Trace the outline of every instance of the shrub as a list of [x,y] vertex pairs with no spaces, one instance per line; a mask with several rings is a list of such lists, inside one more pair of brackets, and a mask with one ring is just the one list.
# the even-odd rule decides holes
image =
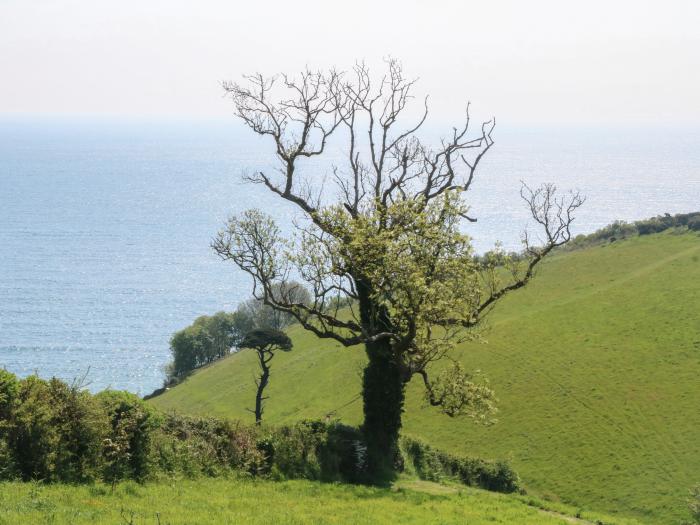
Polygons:
[[156,436],[158,441],[155,450],[156,462],[159,470],[169,473],[182,473],[186,475],[216,475],[228,470],[235,470],[255,474],[264,470],[265,456],[256,446],[256,431],[252,428],[234,424],[228,421],[212,418],[198,418],[169,414],[164,417],[159,431]]
[[6,423],[8,430],[7,442],[13,453],[14,460],[20,477],[25,481],[34,478],[47,479],[53,471],[54,464],[53,451],[57,448],[59,440],[56,429],[52,424],[51,406],[46,383],[33,375],[21,382],[17,397],[17,405],[10,414]]
[[102,442],[106,433],[107,425],[107,418],[96,400],[89,392],[80,390],[77,386],[70,386],[55,378],[49,381],[50,394],[54,409],[54,424],[59,428],[60,442],[59,448],[56,452],[56,477],[65,481],[81,481],[92,480],[99,477],[102,464]]
[[[20,381],[13,375],[0,370],[0,479],[13,479],[73,482],[83,482],[100,478],[114,485],[118,480],[129,479],[140,482],[158,475],[215,476],[234,472],[280,479],[297,478],[331,481],[359,482],[378,481],[367,478],[366,447],[359,429],[335,422],[303,421],[290,426],[274,427],[246,426],[215,418],[198,418],[160,413],[133,394],[116,391],[105,391],[94,395],[56,379],[45,381],[33,375]],[[435,449],[419,441],[406,438],[402,441],[404,456],[399,463],[413,469],[422,479],[437,480],[448,478],[470,485],[503,492],[512,492],[519,488],[519,479],[507,463],[454,456]]]
[[692,231],[696,231],[700,232],[700,214],[697,215],[689,219],[687,223],[687,227]]
[[281,427],[273,431],[269,439],[271,456],[269,460],[272,475],[276,477],[316,479],[327,481],[357,482],[366,481],[365,465],[363,453],[366,449],[359,430],[336,422],[327,422],[307,420],[288,427]]
[[15,375],[5,370],[0,369],[0,421],[6,420],[8,418],[13,406],[17,399],[19,392],[19,382]]
[[19,391],[19,382],[15,375],[4,370],[0,370],[0,480],[13,479],[16,474],[14,454],[8,443],[8,435],[10,428],[10,417],[13,411]]
[[11,449],[7,441],[4,437],[0,437],[0,481],[16,479],[17,473],[13,451]]
[[104,475],[107,480],[113,482],[119,479],[132,478],[138,481],[144,481],[151,473],[151,449],[153,432],[158,426],[159,422],[156,411],[137,396],[128,392],[107,390],[100,393],[95,396],[109,420],[109,431],[103,442],[104,452],[106,460]]
[[422,441],[410,438],[402,438],[402,447],[406,464],[410,465],[421,479],[436,481],[446,478],[454,479],[466,485],[478,487],[493,491],[509,493],[521,490],[520,480],[516,472],[504,461],[489,461],[477,458],[470,458],[462,457],[436,450]]
[[674,228],[687,228],[692,231],[700,231],[700,212],[672,215],[668,214],[630,223],[622,221],[617,221],[590,234],[576,236],[564,249],[569,250],[582,248],[587,246],[611,242],[633,236],[654,234]]
[[302,478],[316,480],[321,478],[321,467],[318,454],[323,443],[327,438],[326,429],[320,426],[314,429],[301,423],[293,426],[282,427],[273,432],[269,440],[272,454],[271,461],[271,470],[274,478]]
[[99,407],[91,395],[56,379],[45,381],[31,375],[20,382],[15,405],[5,421],[6,433],[6,448],[10,448],[14,464],[22,480],[39,479],[50,481],[86,481],[98,476],[102,460],[101,443],[105,428],[105,420]]
[[[355,483],[365,480],[366,476],[366,457],[367,449],[359,429],[334,422],[327,426],[327,437],[319,452],[322,471],[322,479],[326,481],[345,481]],[[315,422],[319,425],[324,423]]]

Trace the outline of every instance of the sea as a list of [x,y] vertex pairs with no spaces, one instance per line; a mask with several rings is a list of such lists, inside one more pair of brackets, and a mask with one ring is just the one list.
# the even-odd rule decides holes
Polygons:
[[[169,337],[201,315],[232,309],[251,295],[251,281],[230,263],[218,259],[209,245],[228,217],[253,206],[273,215],[284,231],[292,235],[298,212],[262,187],[246,183],[241,175],[261,169],[271,174],[277,168],[270,142],[250,135],[236,120],[163,120],[74,118],[4,117],[0,119],[0,366],[21,376],[58,377],[96,391],[108,388],[123,389],[143,395],[163,385],[163,367],[169,360]],[[587,199],[574,224],[575,233],[589,233],[616,220],[631,221],[661,214],[700,211],[700,128],[640,126],[551,126],[501,126],[493,133],[496,143],[483,162],[468,198],[471,215],[479,219],[466,227],[478,252],[488,250],[498,240],[508,249],[518,249],[522,230],[532,226],[519,196],[520,180],[532,185],[553,181],[561,190],[576,189]],[[342,143],[331,143],[326,157],[304,164],[298,169],[314,189],[328,199],[334,195],[331,164],[343,165]]]

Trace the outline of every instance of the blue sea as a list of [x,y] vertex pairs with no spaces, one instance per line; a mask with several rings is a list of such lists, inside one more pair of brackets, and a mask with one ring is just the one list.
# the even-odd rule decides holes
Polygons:
[[[249,136],[235,121],[145,121],[127,120],[7,118],[0,120],[0,366],[23,376],[34,373],[86,382],[93,392],[109,387],[145,394],[162,385],[170,335],[200,315],[231,309],[250,295],[250,281],[230,264],[218,260],[209,247],[211,240],[228,216],[250,207],[262,208],[275,216],[287,232],[296,213],[262,188],[242,183],[240,174],[255,169],[271,170],[274,163],[268,143]],[[700,129],[669,129],[609,127],[602,129],[568,127],[506,128],[494,133],[497,143],[486,158],[470,196],[471,214],[479,218],[468,230],[481,252],[498,240],[515,249],[528,217],[518,195],[520,179],[534,185],[551,180],[563,188],[577,188],[588,197],[575,225],[576,233],[590,232],[617,219],[634,220],[660,214],[700,210]],[[330,166],[317,162],[307,166],[312,180],[318,185],[330,171]],[[342,163],[340,145],[330,145],[329,156]]]

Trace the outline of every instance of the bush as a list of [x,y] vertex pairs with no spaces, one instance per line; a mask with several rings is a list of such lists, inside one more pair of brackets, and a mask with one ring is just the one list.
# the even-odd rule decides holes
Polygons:
[[477,458],[467,458],[449,454],[435,449],[421,441],[410,438],[402,438],[402,448],[405,458],[405,463],[411,466],[420,478],[433,481],[439,481],[446,478],[456,480],[468,486],[475,486],[493,491],[509,493],[521,490],[521,484],[518,476],[506,461],[489,461]]
[[571,250],[618,240],[638,235],[647,235],[662,232],[674,228],[687,228],[692,231],[700,231],[700,212],[672,215],[668,214],[630,223],[622,221],[617,221],[590,234],[576,236],[564,249]]
[[268,436],[258,441],[257,448],[262,451],[266,458],[267,472],[273,477],[279,479],[290,479],[299,478],[330,481],[359,482],[364,479],[364,461],[357,456],[358,448],[362,448],[362,442],[359,430],[336,422],[328,423],[317,421],[303,421],[294,425],[273,429]]
[[271,461],[271,467],[273,478],[302,478],[316,480],[321,478],[321,466],[319,458],[319,450],[327,439],[327,429],[321,425],[314,427],[303,423],[292,426],[282,427],[273,432],[269,440],[272,454]]
[[105,461],[104,478],[112,483],[120,479],[132,478],[138,481],[144,481],[151,473],[151,448],[153,431],[158,427],[159,421],[156,411],[135,395],[127,392],[106,390],[94,396],[108,418],[108,432],[103,442]]
[[700,232],[700,214],[697,215],[689,219],[687,223],[687,227],[692,231],[696,231]]
[[23,480],[36,479],[73,482],[92,480],[98,476],[102,461],[101,444],[105,429],[105,417],[91,395],[56,379],[45,381],[33,375],[20,381],[16,400],[10,412],[4,414],[3,426],[6,434],[6,455],[11,455],[18,474]]
[[102,464],[102,444],[107,426],[107,418],[96,400],[89,392],[80,390],[77,386],[70,386],[56,378],[49,380],[49,387],[55,416],[54,423],[59,428],[60,442],[59,448],[56,452],[56,476],[65,481],[84,481],[99,478]]
[[19,382],[14,375],[4,370],[0,370],[0,481],[14,478],[16,475],[16,466],[13,452],[8,442],[8,436],[10,429],[10,416],[13,411],[19,391]]
[[[234,472],[283,479],[299,478],[329,481],[359,482],[376,481],[368,479],[365,466],[366,448],[360,430],[334,422],[304,421],[290,426],[274,427],[246,426],[215,418],[198,418],[160,413],[133,394],[116,391],[105,391],[94,395],[56,379],[46,381],[34,376],[21,380],[4,371],[0,371],[0,479],[13,479],[73,482],[84,482],[100,478],[113,484],[122,479],[141,481],[160,475],[216,476]],[[415,471],[421,478],[431,480],[452,479],[463,483],[501,492],[511,492],[519,489],[519,479],[507,463],[454,456],[437,450],[419,441],[405,438],[402,442],[404,456],[402,463]]]
[[217,475],[228,470],[235,470],[255,475],[264,470],[265,456],[257,447],[256,429],[213,418],[195,418],[170,414],[164,417],[157,437],[158,441],[155,450],[155,460],[159,470],[168,473],[180,473],[190,476],[201,475]]

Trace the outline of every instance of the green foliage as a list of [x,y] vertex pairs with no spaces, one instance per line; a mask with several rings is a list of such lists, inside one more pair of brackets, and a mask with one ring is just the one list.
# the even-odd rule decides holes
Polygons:
[[240,312],[229,313],[219,312],[211,316],[200,316],[188,327],[173,334],[170,343],[173,360],[166,371],[168,376],[167,381],[171,382],[180,378],[195,369],[228,355],[233,347],[237,346],[244,334],[248,332],[254,325],[254,321],[247,314]]
[[201,475],[216,476],[231,470],[256,475],[264,472],[266,458],[257,448],[257,433],[255,429],[224,420],[212,418],[194,418],[169,414],[164,416],[154,449],[154,461],[160,471],[169,474],[181,474],[187,476],[197,476]]
[[207,362],[208,350],[211,346],[211,340],[207,332],[200,326],[190,326],[173,334],[170,343],[171,352],[173,356],[173,361],[171,367],[168,372],[171,377],[176,378],[185,374]]
[[402,448],[405,456],[405,460],[421,479],[432,481],[439,481],[447,479],[454,480],[464,484],[498,492],[511,493],[521,490],[521,481],[517,474],[506,461],[489,461],[478,458],[470,458],[458,456],[437,450],[420,440],[408,438],[402,438]]
[[[167,385],[175,384],[192,371],[227,356],[235,348],[239,347],[245,335],[256,329],[280,331],[292,324],[295,319],[291,314],[277,311],[266,305],[259,299],[252,298],[239,305],[234,313],[218,312],[211,316],[200,316],[189,326],[174,333],[170,341],[170,347],[173,360],[165,368]],[[280,294],[300,304],[307,304],[310,300],[309,292],[297,283],[292,282],[274,286],[273,293]]]
[[688,219],[687,226],[690,230],[700,232],[700,214]]
[[463,415],[486,424],[491,424],[497,422],[493,417],[497,410],[495,393],[491,390],[487,379],[479,377],[478,371],[474,374],[466,373],[461,363],[457,362],[441,371],[426,393],[427,402],[432,403],[437,399],[442,412],[452,417]]
[[[404,402],[405,388],[415,374],[422,375],[431,405],[440,406],[443,412],[453,417],[468,414],[476,418],[488,418],[488,413],[477,414],[482,409],[492,410],[495,399],[489,389],[476,386],[460,368],[460,377],[443,377],[439,384],[432,384],[429,378],[432,366],[452,351],[458,342],[471,336],[462,326],[476,323],[484,296],[496,291],[495,287],[484,294],[481,266],[475,260],[470,238],[461,231],[460,224],[467,211],[461,189],[453,188],[432,198],[399,199],[394,202],[375,201],[357,214],[348,214],[346,207],[340,205],[328,206],[317,214],[316,220],[322,227],[303,232],[301,245],[290,259],[303,276],[325,276],[330,284],[353,275],[351,288],[357,287],[357,304],[351,308],[359,325],[351,322],[348,328],[359,333],[357,343],[368,335],[384,334],[374,340],[364,341],[368,360],[362,383],[364,415],[363,427],[368,444],[368,463],[380,479],[390,473],[396,462],[397,442],[405,408]],[[240,242],[259,227],[245,221],[238,221]],[[276,238],[275,229],[270,228],[270,239]],[[324,327],[327,320],[321,318],[320,324]]]
[[292,350],[292,343],[290,338],[283,332],[272,329],[265,328],[261,329],[256,329],[251,331],[245,335],[240,343],[240,348],[266,349],[270,349],[288,351]]
[[271,472],[274,478],[289,479],[301,478],[317,480],[321,478],[321,465],[317,454],[326,436],[325,429],[318,429],[317,433],[307,427],[300,425],[287,426],[277,430],[268,438],[269,446],[267,450],[270,455],[268,459],[271,465]]
[[105,472],[105,478],[110,481],[129,478],[141,481],[147,479],[152,472],[151,457],[152,436],[154,431],[159,426],[159,419],[154,408],[148,405],[136,395],[127,392],[107,390],[100,393],[95,396],[109,419],[110,432],[103,442],[106,463]]
[[362,446],[362,436],[358,429],[342,425],[336,422],[328,423],[306,420],[292,425],[275,428],[259,443],[259,448],[265,450],[270,474],[277,479],[289,479],[302,478],[316,480],[354,482],[361,481],[364,475],[363,470],[365,466],[358,458],[356,453],[358,446]]
[[692,213],[672,215],[668,214],[630,223],[623,221],[617,221],[590,234],[582,234],[577,236],[564,248],[565,250],[578,249],[588,246],[596,245],[608,242],[613,242],[640,235],[648,235],[665,231],[673,228],[682,229],[686,228],[691,231],[700,231],[700,212],[692,212]]
[[[455,325],[472,320],[481,298],[479,268],[474,259],[470,238],[459,231],[460,220],[467,211],[460,191],[454,189],[431,201],[408,200],[386,205],[377,204],[373,212],[350,217],[340,205],[327,208],[318,216],[335,235],[329,239],[311,233],[304,235],[302,244],[293,261],[303,273],[331,271],[342,274],[351,270],[364,278],[369,292],[369,298],[376,308],[386,311],[387,330],[395,333],[396,344],[391,345],[397,359],[406,370],[424,370],[430,362],[437,360],[455,345]],[[445,323],[451,319],[452,328]]]
[[0,369],[0,418],[6,418],[11,411],[14,404],[18,396],[20,388],[19,386],[19,382],[15,375],[3,369]]
[[0,368],[0,480],[7,479],[12,479],[16,473],[16,468],[14,454],[8,442],[8,436],[11,426],[9,421],[19,394],[19,382],[15,375]]
[[[234,474],[281,479],[305,478],[315,480],[356,482],[365,480],[364,439],[359,430],[336,422],[302,421],[289,426],[269,427],[249,427],[226,420],[159,413],[155,408],[131,393],[119,391],[104,391],[94,395],[56,379],[45,381],[33,376],[20,380],[4,371],[0,376],[0,389],[3,401],[0,423],[0,456],[3,479],[79,482],[102,480],[114,486],[121,480],[148,481],[165,475],[192,477]],[[492,484],[496,490],[502,490],[499,484]]]
[[59,429],[60,440],[56,451],[55,476],[59,479],[71,481],[85,481],[98,478],[100,474],[99,469],[102,462],[102,453],[100,442],[104,436],[105,420],[104,414],[95,399],[90,393],[75,386],[71,386],[53,377],[49,382],[49,387],[54,414],[52,424]]
[[[5,437],[0,453],[9,458],[17,475],[24,479],[40,479],[48,481],[85,481],[98,477],[102,461],[101,442],[106,427],[105,418],[94,398],[90,394],[56,379],[44,381],[34,375],[17,383],[16,398],[11,408],[5,407],[0,424]],[[5,376],[5,385],[14,383]]]
[[[475,426],[469,421],[449,418],[425,406],[423,389],[413,384],[408,391],[404,430],[442,450],[468,456],[509,458],[530,494],[546,495],[581,507],[639,517],[643,522],[679,523],[687,514],[682,503],[700,471],[700,405],[697,315],[700,290],[700,247],[696,233],[666,232],[554,255],[530,286],[513,294],[491,314],[479,341],[461,343],[453,354],[468,370],[482,369],[499,397],[498,425]],[[269,405],[265,419],[275,426],[332,415],[354,426],[362,422],[361,374],[366,357],[292,327],[288,332],[295,345],[294,353],[280,353],[275,360],[275,377],[268,390],[275,401]],[[183,383],[152,402],[160,408],[194,414],[241,419],[248,417],[245,408],[256,388],[249,381],[258,366],[253,353],[241,352],[193,375]]]

